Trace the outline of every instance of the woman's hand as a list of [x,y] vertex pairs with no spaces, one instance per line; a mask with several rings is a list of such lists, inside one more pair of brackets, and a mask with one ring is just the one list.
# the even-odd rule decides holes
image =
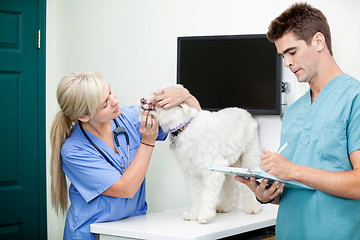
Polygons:
[[146,143],[147,144],[154,145],[156,139],[158,135],[158,124],[154,118],[150,113],[149,115],[149,111],[144,111],[142,118],[140,129],[140,133],[142,137],[142,142]]
[[161,92],[154,93],[154,101],[161,107],[165,109],[166,109],[179,105],[187,100],[191,95],[185,88],[166,88],[160,91]]
[[[146,146],[143,144],[139,148],[133,160],[120,179],[110,187],[101,194],[112,197],[127,198],[133,198],[137,192],[143,181],[146,174],[151,157],[153,147]],[[144,111],[142,118],[140,127],[140,131],[142,138],[142,142],[149,145],[154,145],[156,139],[158,135],[158,124],[155,120],[152,115],[149,114],[149,111]]]

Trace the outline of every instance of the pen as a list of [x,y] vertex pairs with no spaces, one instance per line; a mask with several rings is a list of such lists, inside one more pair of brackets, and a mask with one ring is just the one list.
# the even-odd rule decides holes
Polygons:
[[281,153],[287,146],[289,143],[290,142],[286,142],[277,152],[277,153]]

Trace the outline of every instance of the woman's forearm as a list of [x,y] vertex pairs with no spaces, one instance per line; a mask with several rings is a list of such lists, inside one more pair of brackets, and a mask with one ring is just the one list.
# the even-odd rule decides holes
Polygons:
[[151,157],[153,151],[153,147],[144,144],[140,144],[138,151],[134,159],[130,165],[119,180],[109,188],[101,194],[109,196],[113,197],[131,198],[135,195],[142,183],[145,177]]

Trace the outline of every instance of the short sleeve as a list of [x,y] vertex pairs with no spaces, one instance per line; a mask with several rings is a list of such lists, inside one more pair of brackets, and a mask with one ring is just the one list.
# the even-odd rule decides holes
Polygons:
[[121,178],[121,174],[113,167],[97,152],[96,152],[91,148],[86,149],[79,147],[73,147],[77,145],[70,142],[65,146],[64,145],[61,151],[63,169],[66,175],[77,190],[87,203],[110,187]]
[[347,130],[348,134],[348,147],[349,155],[353,152],[360,149],[360,92],[353,100],[352,106],[351,108],[352,110],[350,116],[348,128]]

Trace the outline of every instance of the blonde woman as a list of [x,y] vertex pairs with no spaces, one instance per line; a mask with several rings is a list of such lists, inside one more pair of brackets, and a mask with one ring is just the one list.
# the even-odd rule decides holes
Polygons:
[[[56,211],[67,212],[64,234],[64,239],[94,239],[94,235],[90,233],[90,223],[118,220],[127,217],[145,214],[147,209],[145,198],[145,186],[144,179],[156,140],[164,140],[168,134],[162,131],[153,117],[145,111],[140,123],[138,119],[138,106],[133,106],[120,109],[118,101],[109,84],[103,80],[99,73],[86,72],[82,73],[71,73],[67,75],[60,81],[57,91],[57,97],[60,109],[53,123],[51,131],[51,144],[52,152],[51,156],[52,196],[53,205]],[[159,105],[168,108],[178,104],[184,102],[195,108],[201,108],[196,99],[185,90],[181,89],[165,89],[156,96]],[[67,211],[68,197],[65,175],[70,179],[69,195],[71,204]]]

